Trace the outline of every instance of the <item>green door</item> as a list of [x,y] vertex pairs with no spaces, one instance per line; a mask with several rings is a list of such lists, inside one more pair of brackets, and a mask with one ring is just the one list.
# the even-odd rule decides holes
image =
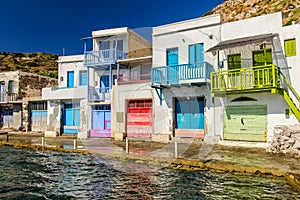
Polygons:
[[229,106],[225,107],[224,120],[224,139],[229,140],[255,141],[259,141],[264,142],[266,141],[267,127],[267,105],[260,105],[258,106]]

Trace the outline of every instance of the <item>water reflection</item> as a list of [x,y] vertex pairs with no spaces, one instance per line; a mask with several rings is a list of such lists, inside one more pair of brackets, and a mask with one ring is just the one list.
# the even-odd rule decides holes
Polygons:
[[6,147],[0,147],[0,199],[300,199],[300,194],[292,188],[282,179],[266,179],[257,177],[245,176],[237,176],[230,174],[218,174],[207,172],[194,172],[176,171],[169,169],[163,169],[148,165],[140,164],[132,162],[123,162],[105,159],[101,156],[54,152],[44,152]]

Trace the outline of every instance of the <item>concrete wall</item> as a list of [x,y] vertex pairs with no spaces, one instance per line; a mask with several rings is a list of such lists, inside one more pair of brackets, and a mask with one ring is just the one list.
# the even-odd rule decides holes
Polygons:
[[166,49],[178,47],[179,59],[179,64],[187,64],[189,59],[189,45],[193,44],[202,43],[204,44],[204,60],[212,64],[213,60],[212,54],[205,51],[219,42],[220,38],[220,26],[221,20],[219,15],[213,15],[211,16],[203,17],[176,23],[155,27],[153,29],[153,67],[164,66],[166,65]]
[[[111,118],[112,128],[111,126],[112,133],[112,137],[114,138],[116,134],[126,133],[126,123],[127,105],[127,101],[133,99],[151,99],[155,102],[152,103],[155,105],[153,109],[154,111],[156,108],[157,100],[155,97],[155,90],[150,87],[149,83],[141,83],[137,84],[130,84],[114,86],[112,92]],[[122,116],[122,120],[118,122],[117,117],[117,113],[121,113],[123,117]],[[154,124],[156,123],[157,119],[153,117],[155,120]],[[153,115],[155,115],[154,112]]]
[[232,22],[222,24],[221,29],[221,41],[229,40],[237,38],[241,38],[251,36],[259,35],[268,33],[272,33],[282,27],[282,19],[280,11],[279,13],[275,13],[267,15],[263,15],[261,16],[248,19]]
[[61,101],[57,100],[50,100],[52,101],[48,101],[48,105],[47,122],[47,131],[55,132],[56,133],[60,133],[61,125]]
[[70,71],[74,71],[74,87],[79,87],[79,71],[83,70],[87,70],[87,68],[83,65],[84,55],[73,55],[71,56],[60,56],[58,60],[58,68],[59,66],[58,73],[58,87],[67,87],[67,72]]
[[91,114],[90,106],[88,106],[88,102],[87,99],[82,99],[80,102],[80,132],[78,134],[78,138],[86,138],[88,137],[89,123],[90,125],[91,116],[90,112]]
[[[279,31],[279,38],[283,54],[284,56],[284,40],[296,38],[296,56],[288,57],[284,57],[284,59],[279,62],[278,62],[278,66],[282,66],[282,65],[288,68],[288,70],[285,70],[285,74],[290,81],[293,86],[300,95],[300,85],[299,78],[300,70],[299,66],[300,62],[300,24],[294,24],[296,25],[291,25],[282,27]],[[281,58],[279,56],[278,60]]]

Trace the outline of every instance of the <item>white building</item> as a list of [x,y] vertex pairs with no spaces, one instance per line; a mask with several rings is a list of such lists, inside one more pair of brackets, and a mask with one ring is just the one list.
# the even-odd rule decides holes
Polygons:
[[202,138],[209,135],[212,136],[220,132],[214,124],[220,120],[218,111],[214,109],[214,103],[210,95],[209,85],[210,81],[210,72],[214,71],[213,66],[213,54],[205,52],[220,41],[220,30],[221,20],[220,15],[212,15],[175,23],[154,27],[153,32],[153,57],[152,80],[151,86],[156,90],[153,105],[153,113],[154,119],[153,134],[160,135],[162,140],[167,140],[174,137],[198,137]]
[[87,95],[87,86],[88,82],[87,75],[87,70],[83,63],[84,59],[84,55],[73,55],[71,56],[60,56],[58,62],[58,87],[54,88],[43,88],[42,93],[42,99],[48,101],[47,129],[46,135],[56,135],[64,133],[65,134],[78,134],[82,137],[86,137],[88,129],[88,121],[86,116],[87,108],[88,110],[86,97]]
[[216,101],[220,102],[216,107],[223,110],[221,120],[218,124],[221,138],[225,140],[257,141],[262,142],[270,142],[273,136],[274,127],[278,125],[290,125],[299,123],[300,118],[299,105],[299,96],[300,88],[297,76],[300,72],[297,66],[300,62],[300,24],[282,27],[282,18],[281,13],[275,13],[244,20],[222,24],[220,42],[215,46],[207,50],[214,56],[216,61],[215,68],[217,72],[211,74],[211,89],[212,95]]

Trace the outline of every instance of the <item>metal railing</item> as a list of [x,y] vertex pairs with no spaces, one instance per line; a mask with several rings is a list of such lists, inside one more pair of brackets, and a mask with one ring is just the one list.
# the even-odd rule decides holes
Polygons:
[[273,65],[266,65],[264,66],[260,66],[248,68],[244,68],[232,70],[227,70],[216,72],[211,72],[211,92],[214,93],[227,91],[225,92],[238,91],[247,90],[251,89],[256,91],[257,90],[276,88],[280,88],[280,81],[279,70],[277,66]]
[[171,66],[156,67],[152,68],[152,84],[168,85],[173,84],[178,84],[182,81],[197,82],[206,82],[210,78],[210,74],[213,70],[213,66],[206,62],[200,62],[202,63],[190,64],[183,64],[179,65]]
[[118,59],[122,59],[126,57],[126,54],[123,52],[119,50],[115,49],[107,49],[107,50],[89,51],[85,52],[84,55],[84,64],[87,65],[107,64],[113,63]]
[[18,97],[17,93],[9,93],[4,92],[0,93],[0,102],[4,102],[17,101]]
[[101,101],[110,100],[111,95],[110,97],[111,88],[107,87],[97,87],[93,88],[90,88],[89,91],[89,101],[92,102],[97,101]]
[[117,80],[118,85],[125,84],[137,83],[141,83],[150,82],[151,80],[151,74],[140,74],[140,75],[124,76],[119,76]]

